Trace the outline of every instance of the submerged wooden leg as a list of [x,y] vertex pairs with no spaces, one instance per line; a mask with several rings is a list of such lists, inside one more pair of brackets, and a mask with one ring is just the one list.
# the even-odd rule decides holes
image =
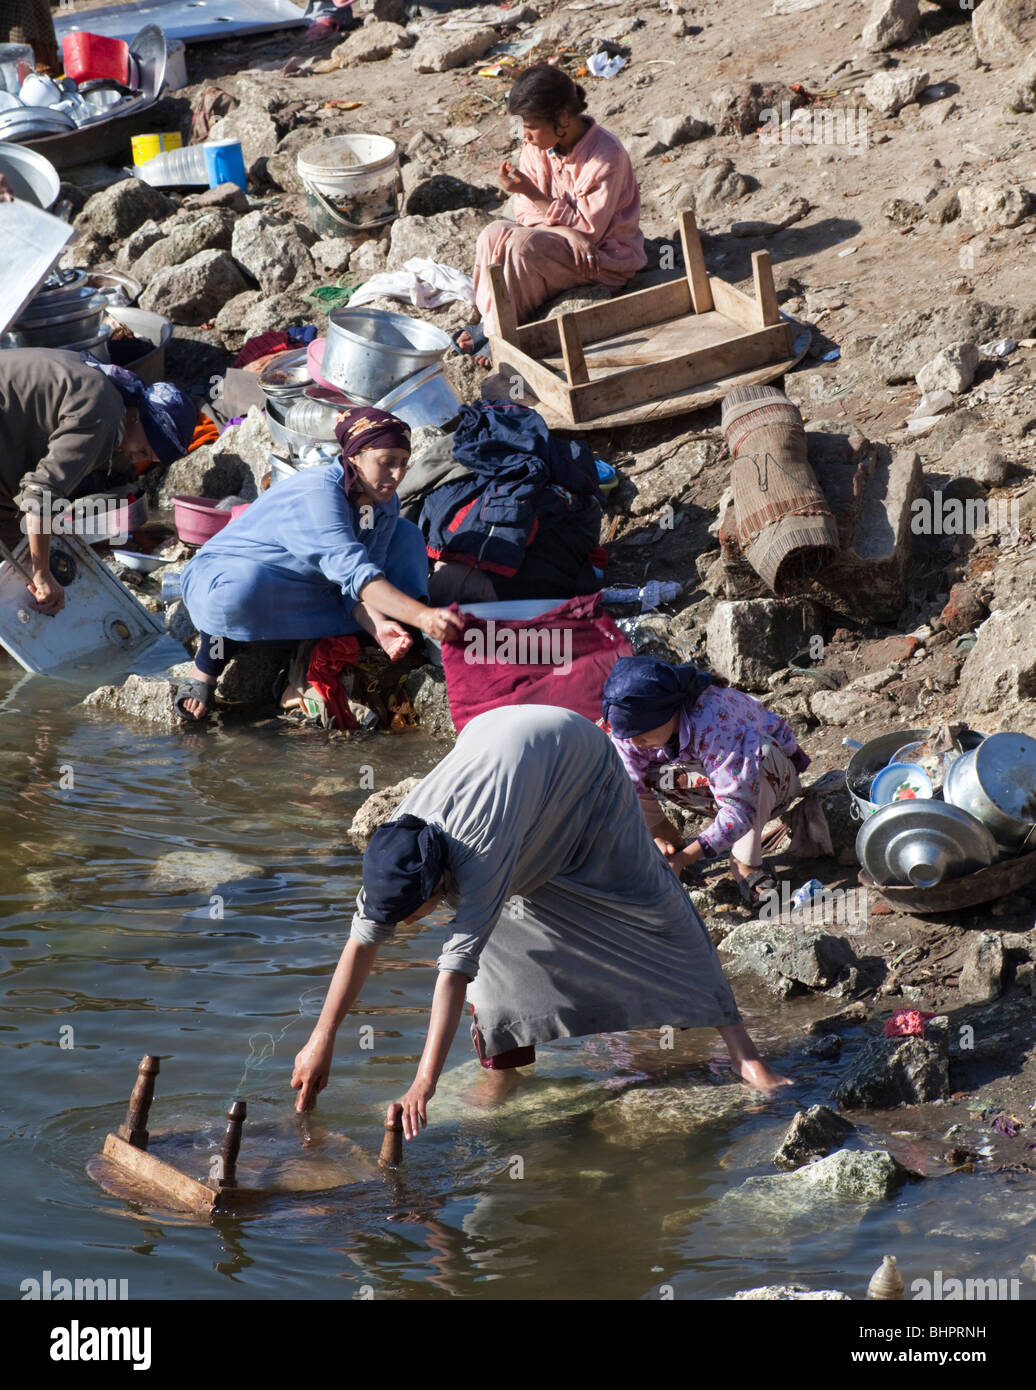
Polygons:
[[155,1081],[160,1069],[159,1057],[148,1054],[143,1057],[138,1067],[138,1075],[131,1095],[125,1120],[116,1132],[121,1139],[139,1149],[146,1150],[148,1143],[147,1121],[154,1093]]
[[777,302],[770,255],[767,250],[759,250],[752,255],[755,294],[758,306],[760,327],[768,327],[780,323],[780,313]]
[[243,1126],[247,1113],[246,1101],[234,1100],[227,1113],[227,1124],[220,1152],[222,1163],[221,1168],[222,1174],[218,1181],[220,1187],[236,1187],[236,1163],[241,1145]]
[[402,1162],[403,1144],[403,1128],[401,1107],[392,1106],[385,1121],[385,1130],[378,1161],[380,1166],[396,1167]]

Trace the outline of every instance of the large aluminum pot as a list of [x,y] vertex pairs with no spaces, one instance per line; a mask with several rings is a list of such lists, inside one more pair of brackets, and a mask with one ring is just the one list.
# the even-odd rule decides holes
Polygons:
[[405,315],[369,309],[344,307],[331,313],[320,376],[362,405],[374,405],[415,374],[437,363],[450,344],[448,336],[438,328]]
[[955,761],[948,770],[944,786],[944,800],[970,813],[988,827],[1000,846],[1010,850],[1019,849],[1036,824],[1036,739],[1021,733],[1004,732],[989,736],[976,748]]
[[414,430],[424,426],[442,427],[459,415],[460,401],[444,375],[441,362],[437,363],[409,378],[387,395],[377,402],[377,406],[402,420]]
[[[862,744],[850,738],[842,739],[843,746],[855,749],[846,770],[846,782],[851,798],[850,814],[856,819],[865,820],[882,808],[869,799],[870,787],[874,777],[905,744],[930,738],[932,731],[927,729],[904,729],[883,734]],[[984,740],[984,735],[966,729],[961,736],[961,744],[966,750],[976,747]]]

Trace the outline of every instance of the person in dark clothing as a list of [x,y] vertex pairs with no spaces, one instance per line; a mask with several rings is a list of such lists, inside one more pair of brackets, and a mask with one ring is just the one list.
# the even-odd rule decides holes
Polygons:
[[0,353],[0,536],[8,546],[28,534],[34,598],[41,611],[52,615],[64,608],[64,590],[50,572],[51,522],[99,470],[108,470],[112,479],[130,478],[154,462],[168,464],[187,451],[197,415],[190,397],[168,382],[149,387],[127,370],[82,360],[78,353],[44,349],[10,349]]
[[45,75],[57,76],[61,69],[61,59],[49,0],[0,0],[0,42],[27,43],[33,48],[36,71]]

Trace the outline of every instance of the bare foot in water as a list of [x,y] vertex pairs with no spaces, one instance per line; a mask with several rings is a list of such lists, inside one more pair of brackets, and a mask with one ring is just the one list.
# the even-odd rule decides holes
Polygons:
[[732,1063],[733,1068],[749,1086],[769,1094],[776,1092],[780,1088],[793,1085],[792,1081],[768,1067],[762,1060],[744,1060]]
[[[473,341],[470,334],[465,330],[457,335],[457,345],[461,352],[468,355],[472,355]],[[476,363],[485,369],[489,369],[492,365],[491,357],[484,354],[477,354],[475,358]]]
[[497,1071],[486,1069],[480,1079],[464,1093],[464,1101],[475,1108],[488,1109],[496,1107],[520,1084],[521,1078],[518,1069],[510,1069]]

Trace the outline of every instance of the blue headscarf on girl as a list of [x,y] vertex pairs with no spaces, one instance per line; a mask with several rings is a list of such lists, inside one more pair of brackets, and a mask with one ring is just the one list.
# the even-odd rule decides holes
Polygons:
[[602,713],[613,734],[619,738],[629,738],[663,726],[683,707],[693,704],[715,678],[691,664],[673,665],[651,657],[630,657],[617,660],[604,686],[602,697]]

